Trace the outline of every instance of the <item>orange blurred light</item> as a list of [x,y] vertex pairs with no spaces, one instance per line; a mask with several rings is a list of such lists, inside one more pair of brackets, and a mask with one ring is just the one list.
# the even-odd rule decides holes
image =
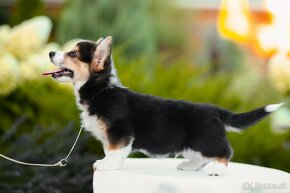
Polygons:
[[218,30],[219,32],[223,37],[231,39],[241,43],[246,43],[249,41],[250,33],[250,28],[251,30],[250,23],[251,23],[250,12],[247,0],[222,0],[221,6],[218,19]]
[[257,48],[259,53],[261,53],[265,56],[270,56],[274,53],[278,52],[282,52],[286,54],[290,52],[290,3],[286,0],[265,0],[265,6],[267,10],[268,10],[272,17],[272,22],[267,25],[263,25],[258,28],[256,34]]

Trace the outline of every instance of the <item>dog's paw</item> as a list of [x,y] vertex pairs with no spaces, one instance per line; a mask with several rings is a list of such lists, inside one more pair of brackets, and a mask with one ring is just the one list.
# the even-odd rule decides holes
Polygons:
[[189,162],[191,161],[182,161],[177,167],[178,170],[184,170],[188,171],[189,170],[193,170],[192,167],[191,163]]
[[206,173],[210,176],[220,176],[225,175],[227,168],[227,166],[223,163],[215,162],[213,166],[207,170],[206,169]]
[[113,170],[117,170],[121,168],[121,163],[114,161],[112,161],[105,159],[101,160],[97,160],[93,165],[93,170],[96,171],[96,170],[99,171]]
[[178,170],[193,171],[194,171],[198,170],[204,166],[204,163],[202,162],[185,161],[182,161],[177,167]]

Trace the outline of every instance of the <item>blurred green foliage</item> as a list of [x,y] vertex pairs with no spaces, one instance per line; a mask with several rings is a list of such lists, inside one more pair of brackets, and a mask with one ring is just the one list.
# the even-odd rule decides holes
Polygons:
[[[73,93],[68,85],[62,86],[51,80],[39,77],[41,79],[34,81],[24,81],[15,91],[8,95],[0,97],[0,114],[1,118],[0,127],[0,152],[16,159],[34,163],[55,163],[65,157],[74,141],[79,127],[78,111],[75,105]],[[64,168],[42,168],[22,166],[1,159],[0,164],[0,192],[13,193],[17,192],[22,193],[33,192],[38,193],[81,192],[92,192],[91,182],[92,182],[92,163],[103,154],[101,146],[97,141],[92,139],[88,133],[83,133],[69,160],[68,166]]]
[[44,9],[42,0],[17,0],[16,3],[15,8],[10,19],[10,24],[13,25],[18,24],[25,20],[29,19],[33,17],[41,15],[44,13]]
[[[55,162],[66,154],[76,135],[79,127],[79,113],[75,105],[72,88],[68,87],[49,79],[40,77],[37,81],[26,81],[10,95],[0,97],[0,114],[1,118],[0,127],[0,152],[24,161],[41,162]],[[113,54],[120,78],[124,85],[136,91],[168,98],[182,99],[191,101],[212,103],[236,112],[244,112],[263,105],[282,101],[283,97],[273,91],[266,78],[256,73],[237,70],[235,73],[218,73],[214,75],[208,73],[208,68],[186,64],[181,61],[176,61],[169,65],[164,65],[159,59],[155,59],[150,62],[142,58],[130,60],[123,56],[121,49],[115,49]],[[91,192],[91,180],[92,172],[91,167],[95,159],[103,157],[103,152],[100,144],[86,133],[82,135],[81,140],[73,153],[67,168],[48,169],[19,166],[1,159],[0,166],[1,170],[0,177],[0,189],[6,192],[40,192],[44,193],[69,192]],[[239,162],[254,164],[281,169],[290,172],[289,162],[290,156],[290,132],[275,135],[270,128],[270,117],[260,123],[241,134],[229,133],[229,139],[235,152],[233,160]]]
[[146,55],[152,57],[160,47],[174,47],[178,50],[184,41],[182,34],[183,34],[178,14],[174,10],[171,5],[171,1],[163,0],[156,1],[152,0],[124,0],[120,1],[110,0],[98,0],[94,1],[90,0],[70,0],[68,3],[62,14],[59,24],[57,27],[57,40],[62,43],[74,38],[79,38],[97,40],[98,38],[110,35],[114,37],[114,45],[124,46],[123,47],[127,56],[135,56]]
[[243,67],[244,62],[245,64],[247,54],[246,53],[247,50],[245,48],[238,45],[234,42],[227,39],[221,38],[216,28],[216,24],[215,26],[209,25],[208,29],[205,34],[199,46],[202,49],[193,53],[193,60],[200,64],[206,65],[210,65],[209,69],[211,73],[214,73],[224,71],[230,72]]
[[9,11],[3,7],[0,7],[0,25],[6,24],[9,17]]

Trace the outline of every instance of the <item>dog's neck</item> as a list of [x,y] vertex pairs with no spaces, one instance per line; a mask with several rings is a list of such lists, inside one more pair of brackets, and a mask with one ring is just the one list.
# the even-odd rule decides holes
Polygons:
[[110,61],[111,70],[110,68],[110,73],[107,75],[96,75],[98,74],[93,75],[86,81],[79,81],[74,83],[74,93],[76,97],[76,102],[79,108],[79,109],[83,111],[87,109],[86,100],[90,99],[99,93],[109,88],[119,87],[123,87],[119,80],[117,76],[117,72],[112,59]]
[[74,83],[73,84],[74,92],[76,99],[76,103],[79,109],[82,111],[86,110],[86,109],[85,105],[82,105],[81,102],[80,94],[79,92],[81,88],[86,82],[87,81],[79,81]]
[[98,95],[99,94],[104,91],[108,89],[111,89],[119,85],[112,84],[111,81],[111,76],[109,77],[104,77],[103,79],[99,79],[95,77],[91,77],[88,81],[81,81],[74,83],[74,93],[76,97],[76,102],[79,108],[79,109],[83,111],[87,109],[87,104],[88,106],[89,101],[96,99],[97,99]]

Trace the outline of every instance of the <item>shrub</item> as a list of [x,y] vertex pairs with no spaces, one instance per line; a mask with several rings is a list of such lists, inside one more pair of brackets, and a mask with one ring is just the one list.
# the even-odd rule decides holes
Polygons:
[[182,31],[180,30],[178,16],[173,12],[170,1],[160,0],[162,1],[144,0],[125,0],[121,1],[107,0],[98,0],[94,1],[88,0],[71,0],[68,3],[59,22],[57,29],[57,38],[60,43],[64,43],[64,42],[74,38],[79,38],[95,40],[105,36],[112,35],[114,38],[114,44],[116,45],[123,46],[124,52],[127,56],[138,56],[143,55],[152,56],[158,50],[159,46],[178,45],[182,44]]
[[44,11],[43,6],[43,4],[41,0],[17,0],[16,2],[15,9],[13,12],[10,23],[13,25],[17,24],[23,21],[31,18],[37,16],[42,15]]

